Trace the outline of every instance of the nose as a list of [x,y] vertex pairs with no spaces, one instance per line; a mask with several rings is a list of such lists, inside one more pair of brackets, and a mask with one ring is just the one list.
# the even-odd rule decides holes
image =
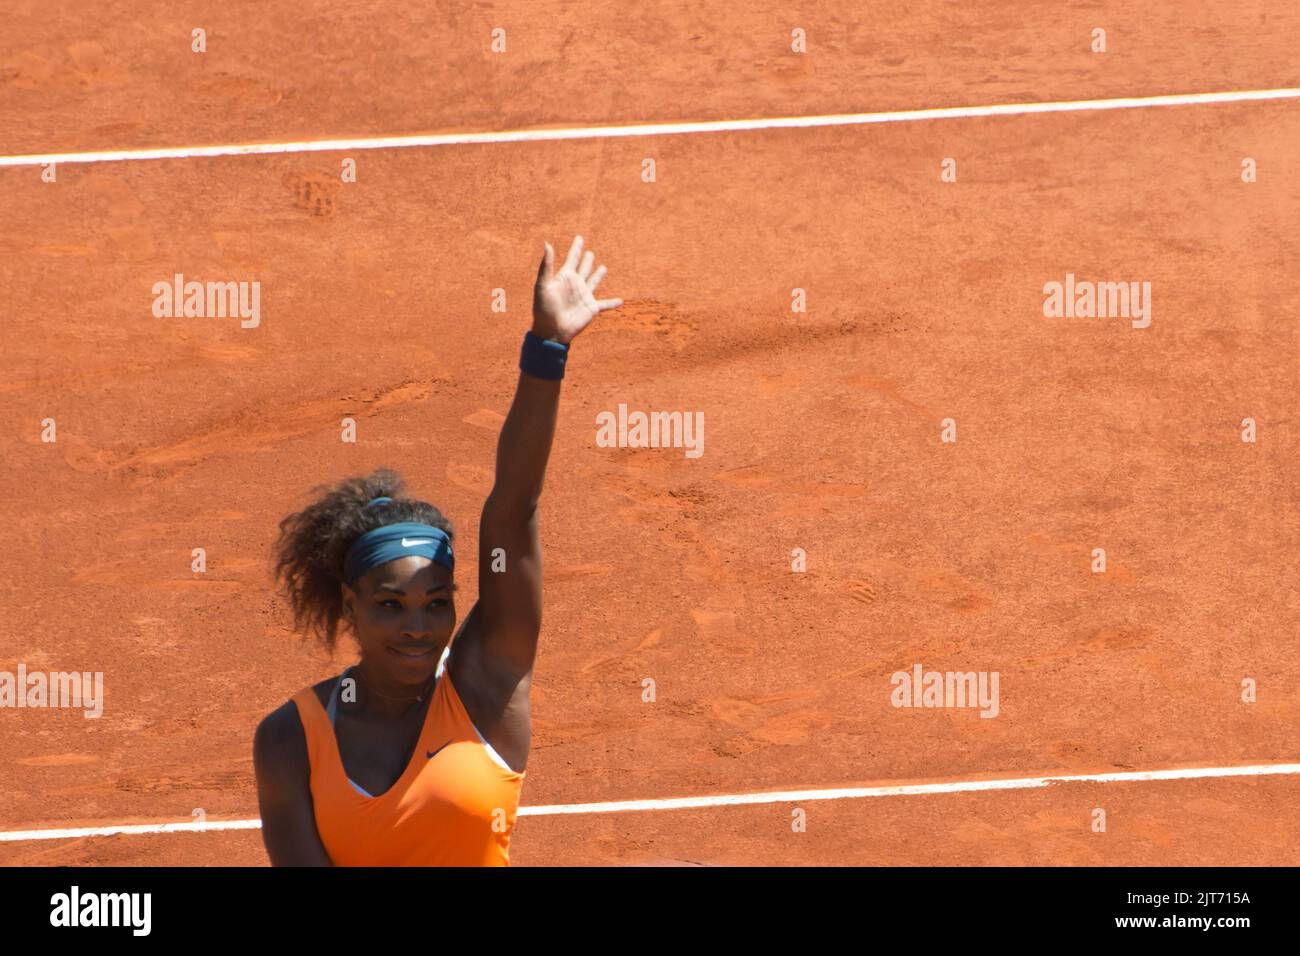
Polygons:
[[402,636],[415,640],[426,640],[434,636],[433,615],[423,610],[417,609],[403,623],[401,630]]

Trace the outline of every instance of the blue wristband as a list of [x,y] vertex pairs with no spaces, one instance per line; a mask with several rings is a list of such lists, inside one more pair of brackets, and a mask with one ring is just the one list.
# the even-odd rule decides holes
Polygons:
[[519,366],[522,371],[539,379],[555,381],[563,380],[569,347],[562,343],[539,337],[529,330],[525,335],[521,352]]

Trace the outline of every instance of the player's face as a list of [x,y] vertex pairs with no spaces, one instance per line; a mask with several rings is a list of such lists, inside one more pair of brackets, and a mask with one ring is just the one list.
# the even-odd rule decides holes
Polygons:
[[418,685],[433,676],[442,652],[452,637],[456,621],[451,571],[425,557],[409,556],[380,565],[367,574],[352,588],[345,587],[345,601],[352,609],[352,620],[363,658],[391,674],[395,683]]

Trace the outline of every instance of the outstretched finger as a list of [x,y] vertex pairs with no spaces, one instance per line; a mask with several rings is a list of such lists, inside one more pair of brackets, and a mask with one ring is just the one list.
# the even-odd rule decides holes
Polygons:
[[577,235],[574,239],[565,261],[563,268],[565,270],[573,270],[577,266],[582,249],[583,243],[583,239],[581,235]]
[[580,278],[585,280],[590,275],[594,261],[594,253],[589,249],[582,255],[581,263],[577,271]]
[[538,281],[540,282],[548,278],[553,274],[554,250],[549,242],[544,242],[544,253],[539,267],[538,276]]
[[597,268],[588,281],[588,286],[589,290],[594,292],[607,272],[606,266],[602,265]]
[[596,303],[598,310],[603,311],[617,308],[623,304],[622,298],[607,299],[597,300]]

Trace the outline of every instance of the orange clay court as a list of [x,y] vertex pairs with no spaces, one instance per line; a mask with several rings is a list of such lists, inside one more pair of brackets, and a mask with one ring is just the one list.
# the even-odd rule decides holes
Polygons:
[[[514,865],[1288,864],[1300,843],[1299,339],[1300,99],[1290,96],[1126,108],[618,136],[365,148],[373,137],[854,114],[1297,88],[1300,6],[1256,0],[1199,9],[1171,0],[879,4],[586,3],[411,4],[15,0],[0,36],[1,577],[0,670],[102,671],[103,717],[67,710],[0,709],[0,863],[263,866],[250,742],[261,715],[352,661],[346,641],[333,661],[296,638],[268,567],[277,523],[317,485],[389,465],[454,521],[461,553],[472,554],[543,240],[562,250],[580,233],[610,269],[601,294],[625,298],[574,346],[541,511],[547,608],[533,685],[534,743],[510,855]],[[228,318],[154,318],[152,285],[185,279],[261,282],[259,326]],[[1044,285],[1066,278],[1150,282],[1151,319],[1044,317]],[[595,416],[619,409],[703,413],[703,451],[598,446]],[[915,668],[1000,675],[999,709],[894,707],[891,675]],[[337,150],[203,157],[187,148],[353,140]],[[57,162],[52,183],[34,156],[170,147],[175,157]],[[476,597],[473,574],[462,574],[462,614]]]

